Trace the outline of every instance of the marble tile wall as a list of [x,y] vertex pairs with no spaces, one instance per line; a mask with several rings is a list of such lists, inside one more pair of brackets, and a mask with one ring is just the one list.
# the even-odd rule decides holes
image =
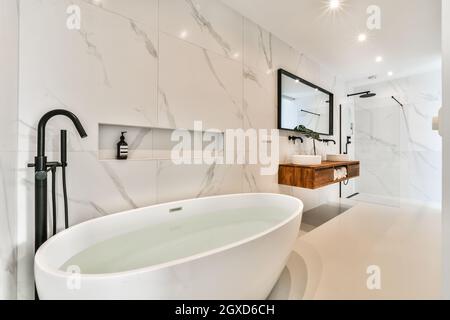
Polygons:
[[0,53],[0,127],[2,131],[0,138],[0,299],[16,299],[17,295],[17,252],[16,229],[16,201],[17,183],[16,174],[17,150],[17,121],[18,103],[17,99],[18,73],[18,4],[16,0],[0,0],[0,42],[2,46]]
[[[441,201],[442,169],[442,142],[440,136],[431,127],[432,117],[436,116],[442,104],[441,70],[436,70],[369,86],[360,87],[354,90],[371,90],[377,93],[377,97],[369,99],[355,99],[356,129],[356,157],[362,161],[362,173],[356,187],[358,192],[393,198],[412,200],[439,206]],[[394,95],[404,105],[403,109],[390,97]]]
[[[66,119],[54,119],[48,125],[47,148],[50,157],[58,157],[59,128],[68,127],[70,146],[68,181],[71,224],[137,207],[174,200],[220,194],[247,192],[280,192],[294,195],[305,201],[305,210],[337,197],[337,186],[315,191],[308,191],[277,185],[277,176],[260,176],[259,165],[191,165],[177,166],[165,159],[120,162],[99,160],[99,123],[127,126],[192,129],[195,120],[202,120],[206,129],[249,128],[276,128],[276,70],[283,68],[336,93],[336,106],[344,93],[342,82],[319,64],[216,0],[42,0],[20,2],[20,84],[18,186],[19,298],[28,299],[33,297],[32,259],[33,255],[33,172],[25,167],[35,156],[36,124],[43,113],[56,107],[70,109],[79,116],[90,137],[80,140],[71,125]],[[289,144],[286,133],[280,133],[281,159],[285,163],[293,153],[312,153],[312,145],[309,140],[302,145]],[[81,30],[70,30],[66,27],[67,7],[74,4],[81,8]],[[146,136],[146,143],[156,147],[164,134],[162,130]],[[320,153],[337,153],[337,146],[320,146]]]

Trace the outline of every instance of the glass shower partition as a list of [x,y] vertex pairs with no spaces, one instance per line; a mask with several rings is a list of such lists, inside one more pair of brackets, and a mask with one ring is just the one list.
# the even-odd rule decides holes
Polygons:
[[401,132],[403,128],[400,109],[391,98],[378,95],[374,97],[363,99],[358,96],[350,98],[346,103],[342,104],[342,133],[341,137],[342,153],[348,152],[351,158],[361,162],[360,171],[360,177],[341,184],[341,197],[359,201],[394,206],[400,206],[402,165],[401,154]]

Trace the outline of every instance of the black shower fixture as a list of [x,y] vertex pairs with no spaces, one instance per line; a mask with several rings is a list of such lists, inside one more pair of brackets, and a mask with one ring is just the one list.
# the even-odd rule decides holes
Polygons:
[[88,137],[78,118],[72,113],[66,110],[57,109],[46,113],[40,120],[38,126],[37,151],[37,155],[34,163],[27,165],[35,169],[35,250],[37,251],[42,244],[48,239],[47,220],[47,176],[48,172],[52,172],[52,184],[53,236],[56,232],[56,207],[55,176],[57,167],[62,169],[64,206],[65,228],[68,228],[68,210],[67,197],[66,178],[67,156],[67,130],[61,130],[61,157],[60,162],[48,162],[45,152],[45,144],[46,128],[47,122],[55,116],[64,116],[68,118],[72,121],[80,136],[83,138]]
[[394,99],[403,109],[404,105],[402,103],[393,96],[392,97],[393,101]]
[[370,98],[376,96],[376,93],[372,93],[371,91],[363,91],[365,92],[361,92],[352,94],[348,94],[347,97],[358,96],[361,98]]

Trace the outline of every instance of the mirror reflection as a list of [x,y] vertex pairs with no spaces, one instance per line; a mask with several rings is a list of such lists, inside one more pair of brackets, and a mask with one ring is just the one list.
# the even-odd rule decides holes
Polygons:
[[283,70],[280,70],[280,95],[279,100],[280,104],[279,109],[279,115],[280,129],[287,130],[294,130],[295,127],[302,125],[311,130],[323,135],[332,135],[332,111],[333,95],[325,90]]

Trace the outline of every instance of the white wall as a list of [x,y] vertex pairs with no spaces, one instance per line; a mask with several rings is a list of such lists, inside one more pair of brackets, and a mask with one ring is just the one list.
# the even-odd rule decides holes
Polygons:
[[[361,178],[356,181],[356,190],[361,193],[424,203],[436,206],[441,206],[442,152],[442,140],[438,133],[432,130],[432,118],[437,114],[442,102],[441,69],[362,87],[356,88],[356,92],[370,90],[377,93],[377,97],[366,99],[355,98],[356,143],[355,148],[356,156],[361,162]],[[404,105],[403,109],[391,97],[395,97]]]
[[443,223],[443,282],[443,297],[450,300],[450,0],[442,0],[442,32],[443,74],[443,107],[440,119],[440,128],[443,139],[443,205],[442,209]]
[[16,175],[17,145],[17,112],[18,60],[18,23],[17,0],[0,0],[0,42],[2,46],[0,50],[0,124],[1,131],[0,140],[0,299],[15,299],[17,290],[16,276],[17,266],[16,243]]
[[[70,148],[68,182],[71,224],[137,207],[173,200],[219,194],[246,192],[282,192],[301,197],[307,210],[339,196],[336,186],[314,191],[278,186],[276,176],[260,176],[258,165],[239,166],[213,165],[176,166],[170,160],[116,161],[98,161],[98,123],[163,128],[192,128],[194,120],[202,120],[207,128],[276,128],[277,118],[277,68],[283,68],[336,94],[336,107],[343,94],[341,82],[318,64],[216,0],[112,0],[103,3],[102,7],[80,0],[21,1],[20,14],[20,51],[19,204],[19,298],[33,298],[32,258],[33,252],[33,171],[25,167],[35,156],[36,124],[43,113],[54,108],[68,108],[79,116],[90,137],[81,141],[70,123],[63,119],[54,119],[48,124],[47,150],[50,160],[58,156],[58,130],[63,127],[69,128]],[[286,162],[292,153],[311,152],[312,143],[308,141],[303,146],[288,144],[288,133],[281,133],[281,161]],[[66,29],[66,9],[71,4],[80,5],[82,21],[80,32]],[[146,138],[146,148],[151,138],[155,148],[161,140],[162,131],[154,130]],[[330,145],[328,152],[337,152],[337,146]],[[335,112],[335,134],[339,131]],[[320,152],[327,153],[326,147],[321,147]]]

